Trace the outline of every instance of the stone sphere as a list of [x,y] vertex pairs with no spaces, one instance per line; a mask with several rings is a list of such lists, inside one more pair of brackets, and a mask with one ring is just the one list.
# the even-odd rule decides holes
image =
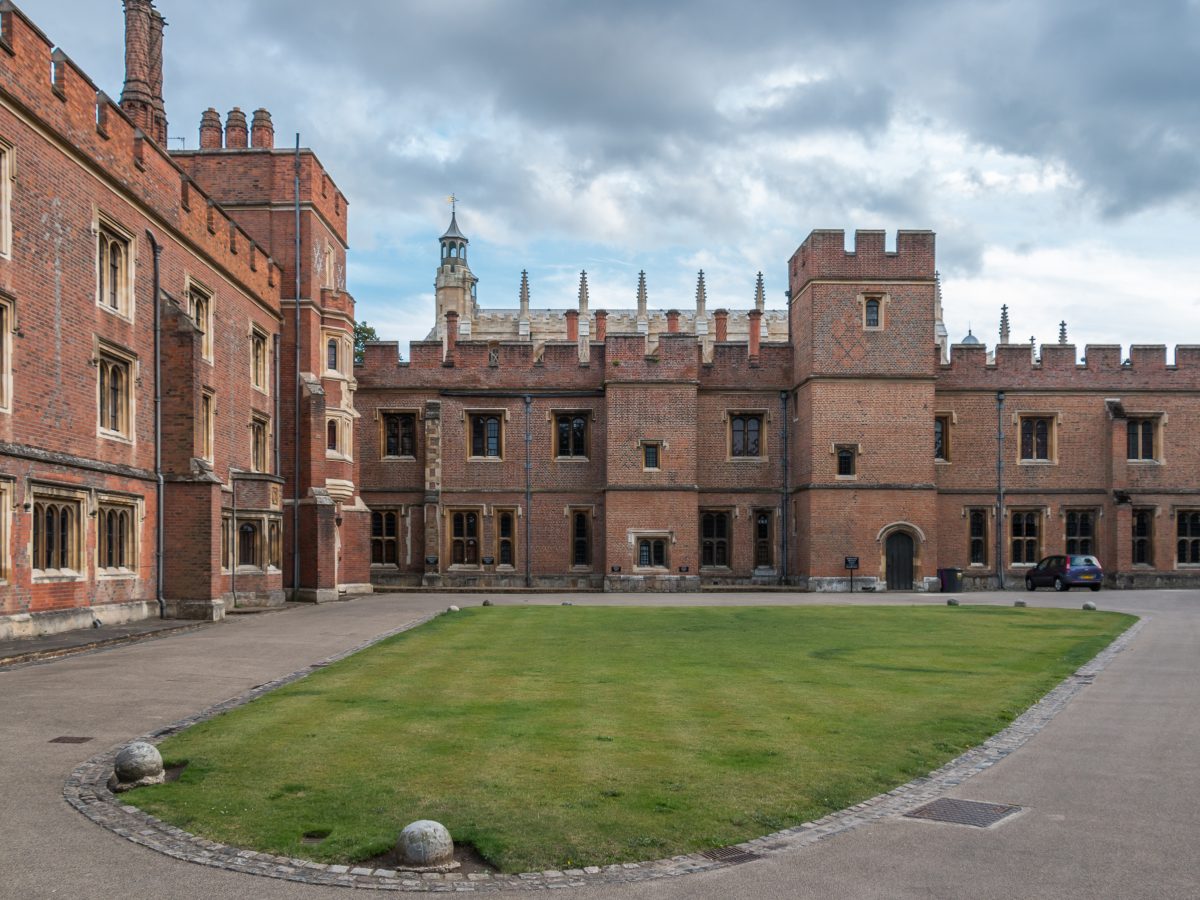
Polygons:
[[1013,604],[1014,607],[1023,608],[1027,606],[1027,602],[1024,600],[1016,600]]
[[120,782],[134,782],[161,775],[164,770],[162,758],[156,747],[146,742],[135,742],[126,746],[117,754],[114,767],[115,773]]
[[946,602],[948,606],[960,606],[960,601],[955,598],[949,598]]
[[493,606],[494,604],[491,599],[484,599],[481,606]]
[[1091,601],[1087,601],[1082,605],[1082,609],[1088,611],[1096,611],[1097,607],[1095,603]]
[[447,611],[452,613],[461,611],[457,605],[450,605],[447,610]]
[[431,820],[420,820],[407,825],[401,833],[397,846],[400,857],[407,863],[415,866],[426,867],[440,866],[452,862],[454,849],[451,837],[447,829],[439,823]]

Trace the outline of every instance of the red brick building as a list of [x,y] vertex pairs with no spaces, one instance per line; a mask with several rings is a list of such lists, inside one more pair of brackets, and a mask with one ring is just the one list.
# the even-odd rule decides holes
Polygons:
[[371,578],[376,585],[563,587],[624,590],[695,590],[703,585],[784,584],[815,590],[848,588],[847,557],[857,558],[856,585],[874,589],[930,589],[940,568],[961,568],[968,588],[1021,584],[1034,561],[1055,553],[1099,555],[1112,586],[1200,584],[1200,460],[1193,436],[1200,419],[1200,347],[1178,347],[1169,366],[1165,347],[1134,347],[1125,361],[1118,347],[1088,346],[1081,364],[1072,345],[999,345],[991,357],[975,338],[949,348],[945,339],[932,232],[901,231],[891,252],[882,232],[859,231],[849,252],[841,231],[813,231],[789,261],[788,310],[764,310],[761,274],[750,311],[709,310],[702,272],[693,310],[650,310],[644,277],[639,280],[636,310],[590,310],[586,272],[572,309],[530,310],[528,279],[522,276],[518,308],[481,308],[456,215],[441,240],[435,328],[401,363],[394,343],[372,344],[357,372],[362,493],[372,511]]
[[357,496],[354,451],[353,300],[344,290],[347,203],[310,150],[275,150],[270,116],[260,109],[249,129],[240,110],[232,110],[224,127],[211,109],[203,118],[200,151],[168,153],[162,87],[163,19],[149,0],[126,0],[126,83],[119,105],[102,92],[11,2],[0,3],[0,635],[36,633],[158,614],[220,618],[227,606],[280,604],[289,588],[298,599],[324,600],[367,587],[367,511]]

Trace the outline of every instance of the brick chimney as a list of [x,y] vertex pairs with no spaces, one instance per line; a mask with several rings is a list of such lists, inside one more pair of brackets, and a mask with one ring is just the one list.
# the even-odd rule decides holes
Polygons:
[[270,113],[264,108],[260,108],[254,111],[251,129],[251,143],[254,148],[269,149],[274,148],[274,128]]
[[761,320],[763,315],[763,311],[758,309],[753,309],[748,312],[749,324],[749,330],[748,355],[751,360],[757,361],[759,353],[761,334]]
[[162,15],[154,8],[152,0],[125,0],[125,53],[126,77],[120,103],[121,108],[137,127],[165,148],[167,144],[167,123],[163,98],[163,32],[166,22]]
[[667,310],[668,333],[677,333],[679,330],[679,320],[680,314],[678,310]]
[[445,312],[446,326],[446,335],[444,360],[443,364],[447,366],[453,366],[456,347],[458,336],[458,324],[459,314],[453,310]]
[[606,334],[608,311],[603,309],[599,309],[595,312],[596,324],[596,332],[595,339],[600,342],[606,341]]
[[729,314],[726,309],[718,309],[713,312],[715,323],[715,340],[718,342],[723,342],[728,340],[728,318]]
[[567,310],[565,313],[567,332],[567,340],[573,342],[577,342],[579,338],[579,314],[578,310]]
[[200,150],[218,150],[223,148],[223,129],[219,114],[216,109],[211,107],[202,114],[200,125]]
[[244,149],[248,147],[248,131],[246,118],[244,113],[239,107],[234,107],[227,115],[225,129],[225,145],[227,149]]

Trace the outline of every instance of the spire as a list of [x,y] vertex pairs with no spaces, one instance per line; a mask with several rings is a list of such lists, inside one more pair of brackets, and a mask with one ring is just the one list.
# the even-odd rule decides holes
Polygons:
[[529,283],[527,270],[522,270],[521,277],[519,295],[520,310],[522,319],[528,318],[528,314],[530,302]]
[[757,274],[755,294],[755,309],[762,311],[765,306],[765,296],[763,274],[760,270]]
[[450,238],[458,239],[467,242],[467,238],[460,230],[456,220],[456,211],[453,211],[451,221],[446,231],[441,238],[443,240]]
[[1002,310],[1001,314],[999,335],[1001,344],[1008,344],[1010,341],[1010,327],[1008,309],[1008,305],[1002,305]]
[[1031,362],[1036,363],[1037,361],[1037,351],[1036,336],[1031,335],[1030,340]]
[[586,269],[580,272],[580,280],[578,296],[578,303],[581,314],[586,314],[589,302],[589,296]]
[[696,301],[697,317],[704,316],[706,309],[706,290],[704,274],[702,268],[698,274],[698,278],[696,292]]
[[646,276],[644,270],[639,272],[637,294],[637,321],[642,322],[647,321],[647,308],[648,300],[646,280]]
[[1060,320],[1058,341],[1059,345],[1068,343],[1067,328],[1067,324],[1065,320],[1061,321]]

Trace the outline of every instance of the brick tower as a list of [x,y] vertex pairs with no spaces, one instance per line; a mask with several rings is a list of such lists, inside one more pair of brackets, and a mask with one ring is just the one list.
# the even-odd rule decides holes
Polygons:
[[165,148],[167,143],[167,122],[163,97],[163,32],[166,22],[162,15],[154,8],[152,0],[124,0],[126,77],[120,103],[121,108],[141,130]]

